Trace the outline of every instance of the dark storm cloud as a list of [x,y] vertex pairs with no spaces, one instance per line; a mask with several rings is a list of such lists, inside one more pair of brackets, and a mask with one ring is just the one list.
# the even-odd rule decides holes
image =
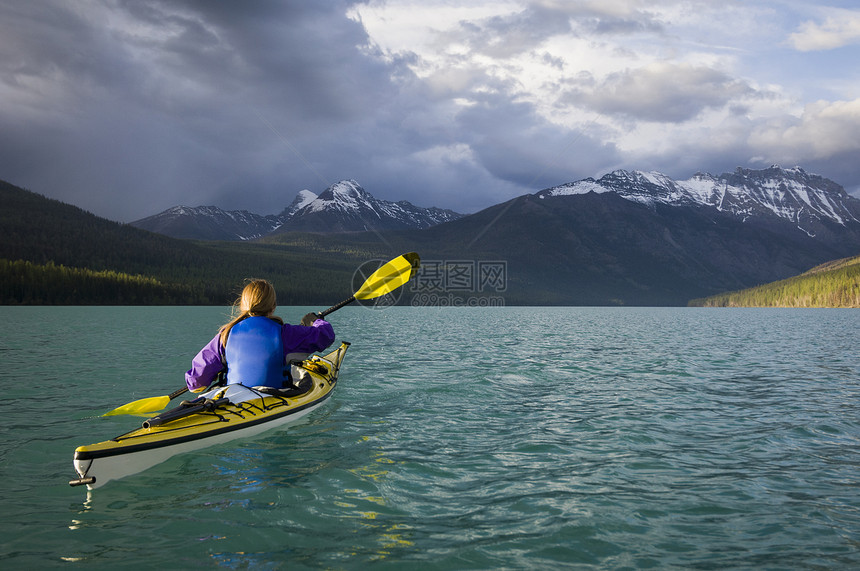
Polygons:
[[[29,3],[3,4],[2,64],[0,121],[4,134],[0,147],[0,176],[101,213],[124,219],[138,218],[177,203],[212,200],[241,187],[244,207],[269,211],[281,208],[305,185],[320,192],[322,183],[283,141],[306,154],[308,162],[335,163],[324,141],[328,138],[342,140],[393,96],[388,68],[355,48],[368,40],[360,25],[345,17],[346,4],[259,2],[226,3],[194,2],[105,3],[76,5]],[[331,182],[354,174],[327,169]],[[258,205],[246,204],[256,192]],[[276,125],[281,138],[273,136],[271,125]]]

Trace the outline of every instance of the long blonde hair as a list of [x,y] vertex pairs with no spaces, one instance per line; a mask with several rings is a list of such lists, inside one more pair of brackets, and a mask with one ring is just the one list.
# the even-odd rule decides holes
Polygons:
[[250,316],[265,316],[283,325],[283,321],[278,317],[272,315],[277,305],[275,289],[269,281],[261,279],[253,279],[245,286],[240,296],[233,304],[233,319],[219,329],[221,347],[225,347],[230,331],[235,324]]

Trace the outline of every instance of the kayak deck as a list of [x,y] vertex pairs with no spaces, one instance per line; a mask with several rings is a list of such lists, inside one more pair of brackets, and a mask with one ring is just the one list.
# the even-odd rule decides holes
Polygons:
[[327,400],[336,386],[339,370],[349,344],[345,342],[326,356],[315,355],[301,363],[303,386],[309,390],[298,394],[286,391],[270,395],[265,388],[257,388],[236,384],[215,388],[172,410],[149,419],[141,427],[106,441],[78,447],[74,455],[74,465],[79,478],[71,481],[70,485],[86,485],[91,490],[109,481],[142,471],[177,454],[256,434],[297,421]]

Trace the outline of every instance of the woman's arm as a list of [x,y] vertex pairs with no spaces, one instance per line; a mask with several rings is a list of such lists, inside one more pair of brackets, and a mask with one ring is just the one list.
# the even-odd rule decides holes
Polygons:
[[191,369],[186,372],[185,376],[186,384],[191,391],[195,392],[206,388],[214,381],[217,375],[224,367],[223,352],[220,343],[220,336],[216,335],[193,359]]
[[285,354],[294,353],[309,353],[323,350],[330,346],[335,340],[335,334],[330,323],[322,319],[317,319],[312,325],[307,326],[284,324],[282,332],[283,345]]

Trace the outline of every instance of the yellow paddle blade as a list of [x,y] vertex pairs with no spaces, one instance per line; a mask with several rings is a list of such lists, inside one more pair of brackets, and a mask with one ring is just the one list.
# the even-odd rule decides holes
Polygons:
[[158,397],[151,397],[137,400],[124,405],[106,413],[101,416],[107,416],[131,414],[145,414],[157,412],[163,409],[170,403],[170,396],[160,396]]
[[354,295],[355,299],[360,300],[373,299],[387,294],[397,289],[409,281],[413,271],[420,267],[420,256],[413,252],[399,256],[380,267],[369,277]]

